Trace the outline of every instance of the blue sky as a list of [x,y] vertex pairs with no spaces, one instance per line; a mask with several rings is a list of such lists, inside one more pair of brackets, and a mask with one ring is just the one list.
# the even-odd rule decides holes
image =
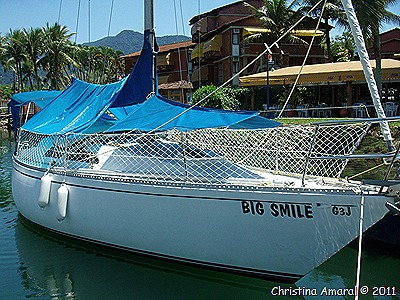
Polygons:
[[[0,0],[0,31],[2,35],[8,33],[10,28],[14,29],[44,27],[48,21],[52,26],[58,19],[60,3],[62,3],[60,18],[60,23],[67,26],[71,32],[76,32],[77,14],[79,0]],[[199,0],[160,0],[155,0],[155,19],[156,33],[158,36],[167,35],[173,35],[177,34],[176,24],[174,10],[174,1],[178,8],[177,14],[178,18],[178,33],[183,34],[190,35],[190,28],[187,23],[191,18],[199,13]],[[130,29],[143,32],[143,0],[114,0],[114,6],[110,30],[110,35],[115,35],[125,29]],[[91,11],[90,18],[90,40],[93,41],[101,38],[107,36],[110,16],[110,11],[112,0],[90,0]],[[89,41],[89,16],[88,12],[89,0],[80,0],[81,4],[80,15],[78,25],[77,43],[81,43]],[[200,0],[200,12],[202,13],[236,1],[230,0]],[[400,14],[400,5],[390,8],[391,11]],[[183,26],[181,16],[179,3],[182,3],[183,19]],[[394,27],[393,25],[383,27],[383,31]],[[334,35],[340,33],[336,29]]]

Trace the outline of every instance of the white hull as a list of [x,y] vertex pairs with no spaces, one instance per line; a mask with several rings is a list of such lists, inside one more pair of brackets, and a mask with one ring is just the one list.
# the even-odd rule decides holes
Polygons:
[[[325,261],[358,236],[361,195],[350,191],[339,190],[250,188],[218,187],[203,188],[187,185],[155,185],[136,182],[123,182],[85,177],[76,177],[51,174],[52,181],[49,202],[44,208],[38,206],[39,191],[44,171],[23,165],[14,160],[12,183],[14,200],[21,214],[28,219],[46,228],[79,238],[115,247],[174,260],[285,280],[294,281]],[[389,198],[381,195],[365,195],[364,230],[373,225],[387,213],[385,205]],[[57,191],[64,179],[68,192],[66,217],[59,222]]]

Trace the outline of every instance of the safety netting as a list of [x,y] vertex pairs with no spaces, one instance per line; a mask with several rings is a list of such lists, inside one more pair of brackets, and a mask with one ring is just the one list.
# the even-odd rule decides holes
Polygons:
[[266,184],[268,173],[286,173],[311,176],[339,177],[348,162],[345,156],[353,153],[368,129],[369,124],[345,124],[321,126],[283,126],[261,130],[233,129],[203,129],[184,132],[173,130],[155,133],[89,134],[77,134],[71,133],[54,135],[35,133],[21,129],[15,159],[25,164],[55,172],[76,176],[96,175],[115,180],[144,180],[148,182],[165,182],[252,185]]

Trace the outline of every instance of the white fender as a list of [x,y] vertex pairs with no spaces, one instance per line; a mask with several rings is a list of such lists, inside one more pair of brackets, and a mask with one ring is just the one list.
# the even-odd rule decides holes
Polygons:
[[45,174],[41,179],[39,196],[38,199],[38,205],[43,208],[44,207],[48,205],[50,196],[51,186],[52,180],[51,182],[51,177],[49,174]]
[[66,216],[67,209],[68,195],[68,189],[66,185],[64,184],[62,184],[58,190],[57,192],[58,196],[58,212],[57,219],[60,221],[64,220]]

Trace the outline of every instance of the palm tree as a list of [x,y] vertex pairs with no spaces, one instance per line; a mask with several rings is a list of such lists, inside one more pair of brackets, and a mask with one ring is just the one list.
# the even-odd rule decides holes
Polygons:
[[349,61],[354,60],[355,47],[355,43],[353,38],[350,32],[345,32],[340,36],[336,36],[334,40],[332,42],[332,57],[334,62],[345,61]]
[[[320,7],[315,9],[311,14],[316,17],[320,16],[321,12],[323,11],[322,17],[324,21],[325,29],[325,38],[327,54],[328,58],[328,62],[332,62],[331,40],[330,37],[330,29],[329,20],[335,21],[345,19],[345,13],[342,7],[340,0],[327,0],[324,8],[322,11],[322,4]],[[303,0],[304,6],[302,9],[305,11],[309,10],[317,4],[321,0]]]
[[5,37],[1,35],[1,32],[0,35],[0,61],[2,61],[5,54],[6,48],[5,49],[6,45],[6,39]]
[[[267,33],[258,33],[250,35],[247,39],[250,41],[259,40],[257,41],[265,42],[270,45],[279,39],[284,33],[288,31],[293,24],[301,18],[301,11],[294,9],[299,5],[299,0],[293,0],[289,3],[284,0],[264,0],[264,4],[261,8],[257,8],[247,3],[243,3],[249,7],[255,17],[263,27],[269,30]],[[285,38],[279,42],[278,47],[280,48],[281,43],[284,42],[307,44],[304,40],[294,35],[289,33]],[[281,51],[279,51],[279,60],[278,65],[283,65],[283,55]]]
[[42,53],[43,47],[44,47],[43,42],[43,30],[39,28],[34,29],[32,27],[28,30],[23,28],[23,34],[25,38],[26,63],[32,67],[30,69],[33,73],[37,85],[37,89],[40,90],[41,88],[41,79],[39,75],[39,64],[38,66],[39,57]]
[[4,65],[5,69],[14,70],[14,93],[18,91],[22,91],[24,87],[23,80],[23,63],[25,59],[24,48],[24,37],[21,30],[10,30],[9,34],[5,37],[4,52]]
[[116,81],[117,74],[123,72],[123,63],[120,58],[123,54],[122,52],[108,47],[82,46],[79,45],[73,56],[75,61],[79,64],[79,68],[72,68],[71,71],[76,77],[82,80],[103,84],[114,82]]
[[68,74],[65,71],[65,67],[69,65],[77,65],[70,55],[76,47],[70,39],[75,33],[67,33],[70,31],[66,26],[55,23],[52,27],[47,23],[45,28],[42,29],[44,38],[43,38],[45,49],[44,47],[45,54],[40,60],[44,68],[47,72],[46,78],[50,81],[51,88],[56,90],[66,86],[70,79]]
[[352,0],[364,36],[365,40],[371,42],[373,46],[376,63],[376,73],[375,75],[379,92],[381,95],[382,87],[382,69],[381,64],[380,41],[380,29],[384,23],[393,23],[400,26],[400,16],[397,15],[387,10],[387,7],[397,4],[398,0]]
[[119,58],[123,55],[123,51],[115,50],[109,47],[100,47],[100,51],[101,55],[102,63],[101,77],[100,82],[104,84],[106,83],[110,83],[115,81],[118,73],[123,73],[123,61]]

